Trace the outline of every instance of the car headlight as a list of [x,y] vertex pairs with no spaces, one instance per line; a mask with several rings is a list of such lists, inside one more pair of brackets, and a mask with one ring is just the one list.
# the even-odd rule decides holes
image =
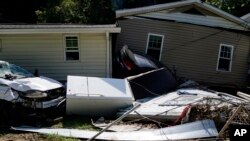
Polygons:
[[22,92],[22,96],[23,96],[27,98],[34,99],[46,98],[47,97],[47,93],[39,91],[27,91],[23,93]]
[[65,96],[66,94],[65,88],[63,87],[59,87],[61,88],[58,88],[46,91],[47,95],[48,95],[48,99],[54,99],[59,97],[60,96]]

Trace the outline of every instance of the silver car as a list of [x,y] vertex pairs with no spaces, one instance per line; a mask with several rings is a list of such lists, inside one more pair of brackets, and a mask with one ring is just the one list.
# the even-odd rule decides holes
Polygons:
[[43,117],[49,117],[50,115],[54,115],[59,112],[57,108],[62,107],[65,100],[65,89],[63,85],[59,82],[50,78],[45,77],[41,76],[35,76],[31,73],[24,69],[18,66],[4,61],[0,61],[0,121],[0,127],[8,126],[13,123],[15,123],[28,116],[28,120],[31,119]]

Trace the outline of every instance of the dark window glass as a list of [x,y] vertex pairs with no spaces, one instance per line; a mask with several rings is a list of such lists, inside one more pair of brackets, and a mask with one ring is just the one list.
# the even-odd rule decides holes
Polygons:
[[226,59],[224,59],[220,58],[219,61],[218,69],[221,70],[225,71],[229,71],[230,67],[230,60]]
[[65,48],[66,54],[66,60],[79,60],[79,52],[78,41],[78,37],[70,36],[71,37],[66,37],[66,50]]
[[149,49],[147,53],[147,54],[156,59],[159,60],[160,52],[159,50],[151,50]]
[[219,63],[218,61],[218,68],[216,69],[220,70],[225,71],[230,71],[230,66],[232,58],[231,59],[232,53],[232,47],[223,45],[220,47],[219,61],[218,59]]
[[162,44],[163,38],[162,36],[152,35],[150,35],[149,38],[147,52],[147,54],[151,56],[152,57],[153,57],[158,60],[160,59],[160,53]]
[[66,60],[79,60],[79,52],[66,52]]

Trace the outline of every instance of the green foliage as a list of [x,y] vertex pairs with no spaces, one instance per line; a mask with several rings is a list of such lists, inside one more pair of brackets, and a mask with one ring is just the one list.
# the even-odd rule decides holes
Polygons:
[[103,0],[49,0],[46,8],[39,10],[36,11],[36,15],[38,16],[38,22],[47,23],[86,23],[101,24],[114,23],[115,15],[113,10],[112,12],[112,6],[111,1]]
[[213,5],[223,10],[236,16],[242,16],[250,12],[250,0],[206,0],[206,3]]
[[38,22],[57,23],[87,23],[86,10],[89,6],[90,2],[90,0],[49,0],[48,3],[47,8],[46,8],[42,10],[37,10],[36,13],[38,17]]

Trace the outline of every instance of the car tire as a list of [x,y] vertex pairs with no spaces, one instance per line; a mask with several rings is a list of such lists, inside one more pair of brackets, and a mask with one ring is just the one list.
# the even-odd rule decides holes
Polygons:
[[0,100],[0,116],[1,114],[0,119],[0,129],[4,130],[5,129],[9,129],[11,126],[13,122],[13,117],[11,115],[16,111],[13,111],[13,104],[10,102],[2,100]]

